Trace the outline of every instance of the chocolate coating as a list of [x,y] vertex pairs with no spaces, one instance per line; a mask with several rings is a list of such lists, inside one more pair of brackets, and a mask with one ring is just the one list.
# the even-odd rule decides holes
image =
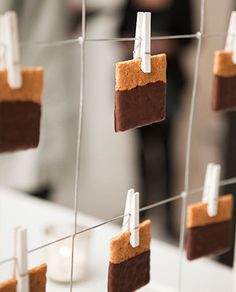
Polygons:
[[212,102],[212,108],[214,111],[225,110],[230,110],[228,109],[235,110],[236,108],[236,76],[232,77],[225,77],[214,75],[213,83]]
[[37,147],[39,143],[40,127],[41,105],[37,103],[33,102],[0,102],[0,152],[10,152],[18,150],[23,150]]
[[138,289],[147,284],[150,280],[150,250],[123,262],[118,264],[109,263],[108,284],[108,292],[132,292]]
[[223,222],[210,224],[203,226],[188,228],[187,233],[187,239],[186,243],[187,253],[187,258],[190,260],[196,259],[205,256],[213,255],[217,255],[226,252],[231,247],[232,243],[232,220]]
[[165,103],[166,87],[166,83],[161,81],[156,81],[158,82],[148,84],[143,86],[138,86],[130,90],[116,91],[115,100],[115,131],[117,132],[140,127],[161,121],[165,118]]

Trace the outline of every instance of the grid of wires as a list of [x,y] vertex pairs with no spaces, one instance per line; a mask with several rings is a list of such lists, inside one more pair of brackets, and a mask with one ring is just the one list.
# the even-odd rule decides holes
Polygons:
[[[119,42],[134,41],[136,38],[86,38],[86,0],[82,0],[82,24],[81,35],[77,38],[63,41],[51,42],[45,42],[23,43],[20,45],[30,47],[39,47],[43,48],[65,46],[72,44],[78,44],[81,50],[80,57],[80,99],[78,119],[78,125],[76,154],[75,173],[74,198],[74,232],[56,240],[34,248],[28,251],[28,254],[33,253],[39,250],[55,244],[66,239],[72,239],[71,269],[70,290],[72,292],[73,288],[74,253],[74,247],[75,237],[90,230],[95,229],[128,216],[131,214],[123,214],[87,228],[79,231],[77,229],[79,180],[80,153],[84,103],[85,95],[85,53],[85,43],[90,42]],[[179,246],[179,258],[178,281],[178,292],[182,292],[182,278],[184,246],[186,213],[188,196],[195,194],[203,190],[203,186],[193,189],[189,188],[192,135],[193,121],[194,117],[198,83],[201,52],[203,39],[211,37],[223,37],[227,35],[227,33],[215,34],[207,34],[204,32],[205,12],[205,0],[201,0],[200,9],[200,26],[198,31],[193,34],[177,35],[154,37],[150,38],[153,40],[176,39],[192,38],[197,40],[197,48],[195,56],[194,74],[188,123],[187,141],[186,142],[185,171],[184,188],[182,193],[178,195],[172,196],[167,199],[153,203],[140,209],[140,212],[148,210],[178,200],[182,200],[181,211],[181,220]],[[220,186],[236,184],[236,177],[234,177],[220,181]],[[13,261],[16,261],[16,258],[13,257],[0,261],[0,265]]]

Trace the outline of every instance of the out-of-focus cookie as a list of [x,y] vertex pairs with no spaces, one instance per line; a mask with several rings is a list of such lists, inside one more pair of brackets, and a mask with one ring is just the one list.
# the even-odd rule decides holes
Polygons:
[[216,216],[212,217],[208,216],[207,209],[207,204],[203,203],[199,203],[188,206],[187,217],[187,237],[186,241],[187,257],[190,261],[191,260],[206,256],[222,254],[230,248],[232,244],[232,221],[233,199],[233,195],[225,195],[219,198],[218,207],[218,212]]
[[212,108],[214,111],[227,110],[236,110],[236,66],[233,62],[232,55],[233,57],[233,52],[221,51],[215,51],[214,68],[213,86],[212,95]]
[[8,84],[7,79],[7,70],[0,70],[0,152],[9,152],[37,147],[39,143],[40,135],[41,102],[43,86],[43,68],[24,68],[22,71],[23,84],[21,88],[17,89],[11,89]]

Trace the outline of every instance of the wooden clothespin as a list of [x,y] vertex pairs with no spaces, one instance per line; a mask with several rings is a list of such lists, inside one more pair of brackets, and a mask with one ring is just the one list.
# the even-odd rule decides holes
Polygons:
[[16,278],[17,282],[17,292],[29,292],[29,285],[28,266],[27,245],[27,229],[25,228],[20,227],[16,227],[14,233],[15,238],[14,239],[14,248],[15,256],[16,260],[14,266],[14,274]]
[[149,12],[138,12],[137,15],[136,25],[135,40],[133,56],[134,60],[135,59],[140,57],[142,59],[141,64],[141,68],[144,73],[150,73],[151,71],[151,13]]
[[17,16],[16,12],[12,11],[9,11],[4,14],[3,19],[1,16],[1,31],[4,30],[3,38],[1,40],[4,44],[4,49],[5,62],[7,71],[8,81],[9,86],[13,89],[17,89],[21,87],[22,85],[22,80],[20,64],[19,42],[18,31],[18,25]]
[[233,61],[236,65],[236,11],[232,11],[229,24],[227,38],[226,37],[225,51],[232,51],[233,53]]
[[216,216],[218,212],[218,201],[219,195],[220,179],[221,167],[219,164],[209,163],[207,166],[204,187],[202,200],[203,202],[208,204],[207,209],[208,214],[211,218],[212,217]]
[[[138,192],[134,192],[134,190],[130,189],[127,194],[125,209],[125,215],[126,215],[123,220],[122,230],[123,232],[127,231],[131,231],[130,242],[131,246],[134,248],[138,246],[139,246],[139,225],[140,221],[139,214],[139,201],[140,201],[139,197],[140,197]],[[130,216],[127,220],[127,214],[130,214]]]

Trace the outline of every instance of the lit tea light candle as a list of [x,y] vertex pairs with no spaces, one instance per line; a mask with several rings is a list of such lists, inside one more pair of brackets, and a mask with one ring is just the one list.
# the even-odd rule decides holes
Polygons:
[[[51,245],[47,249],[47,253],[48,271],[47,273],[48,277],[55,281],[64,282],[70,282],[71,276],[71,267],[72,245],[72,238],[69,238],[56,243]],[[79,281],[83,279],[86,275],[88,269],[89,257],[89,249],[90,233],[86,232],[75,237],[74,242],[74,262],[73,277],[73,281]],[[71,234],[72,229],[70,225],[64,226],[59,225],[57,226],[52,226],[47,228],[45,233],[48,241],[52,241],[56,240],[66,235]],[[86,228],[79,226],[78,231]]]
[[71,249],[70,248],[66,246],[62,246],[61,248],[60,246],[60,255],[63,257],[68,258],[71,254]]

